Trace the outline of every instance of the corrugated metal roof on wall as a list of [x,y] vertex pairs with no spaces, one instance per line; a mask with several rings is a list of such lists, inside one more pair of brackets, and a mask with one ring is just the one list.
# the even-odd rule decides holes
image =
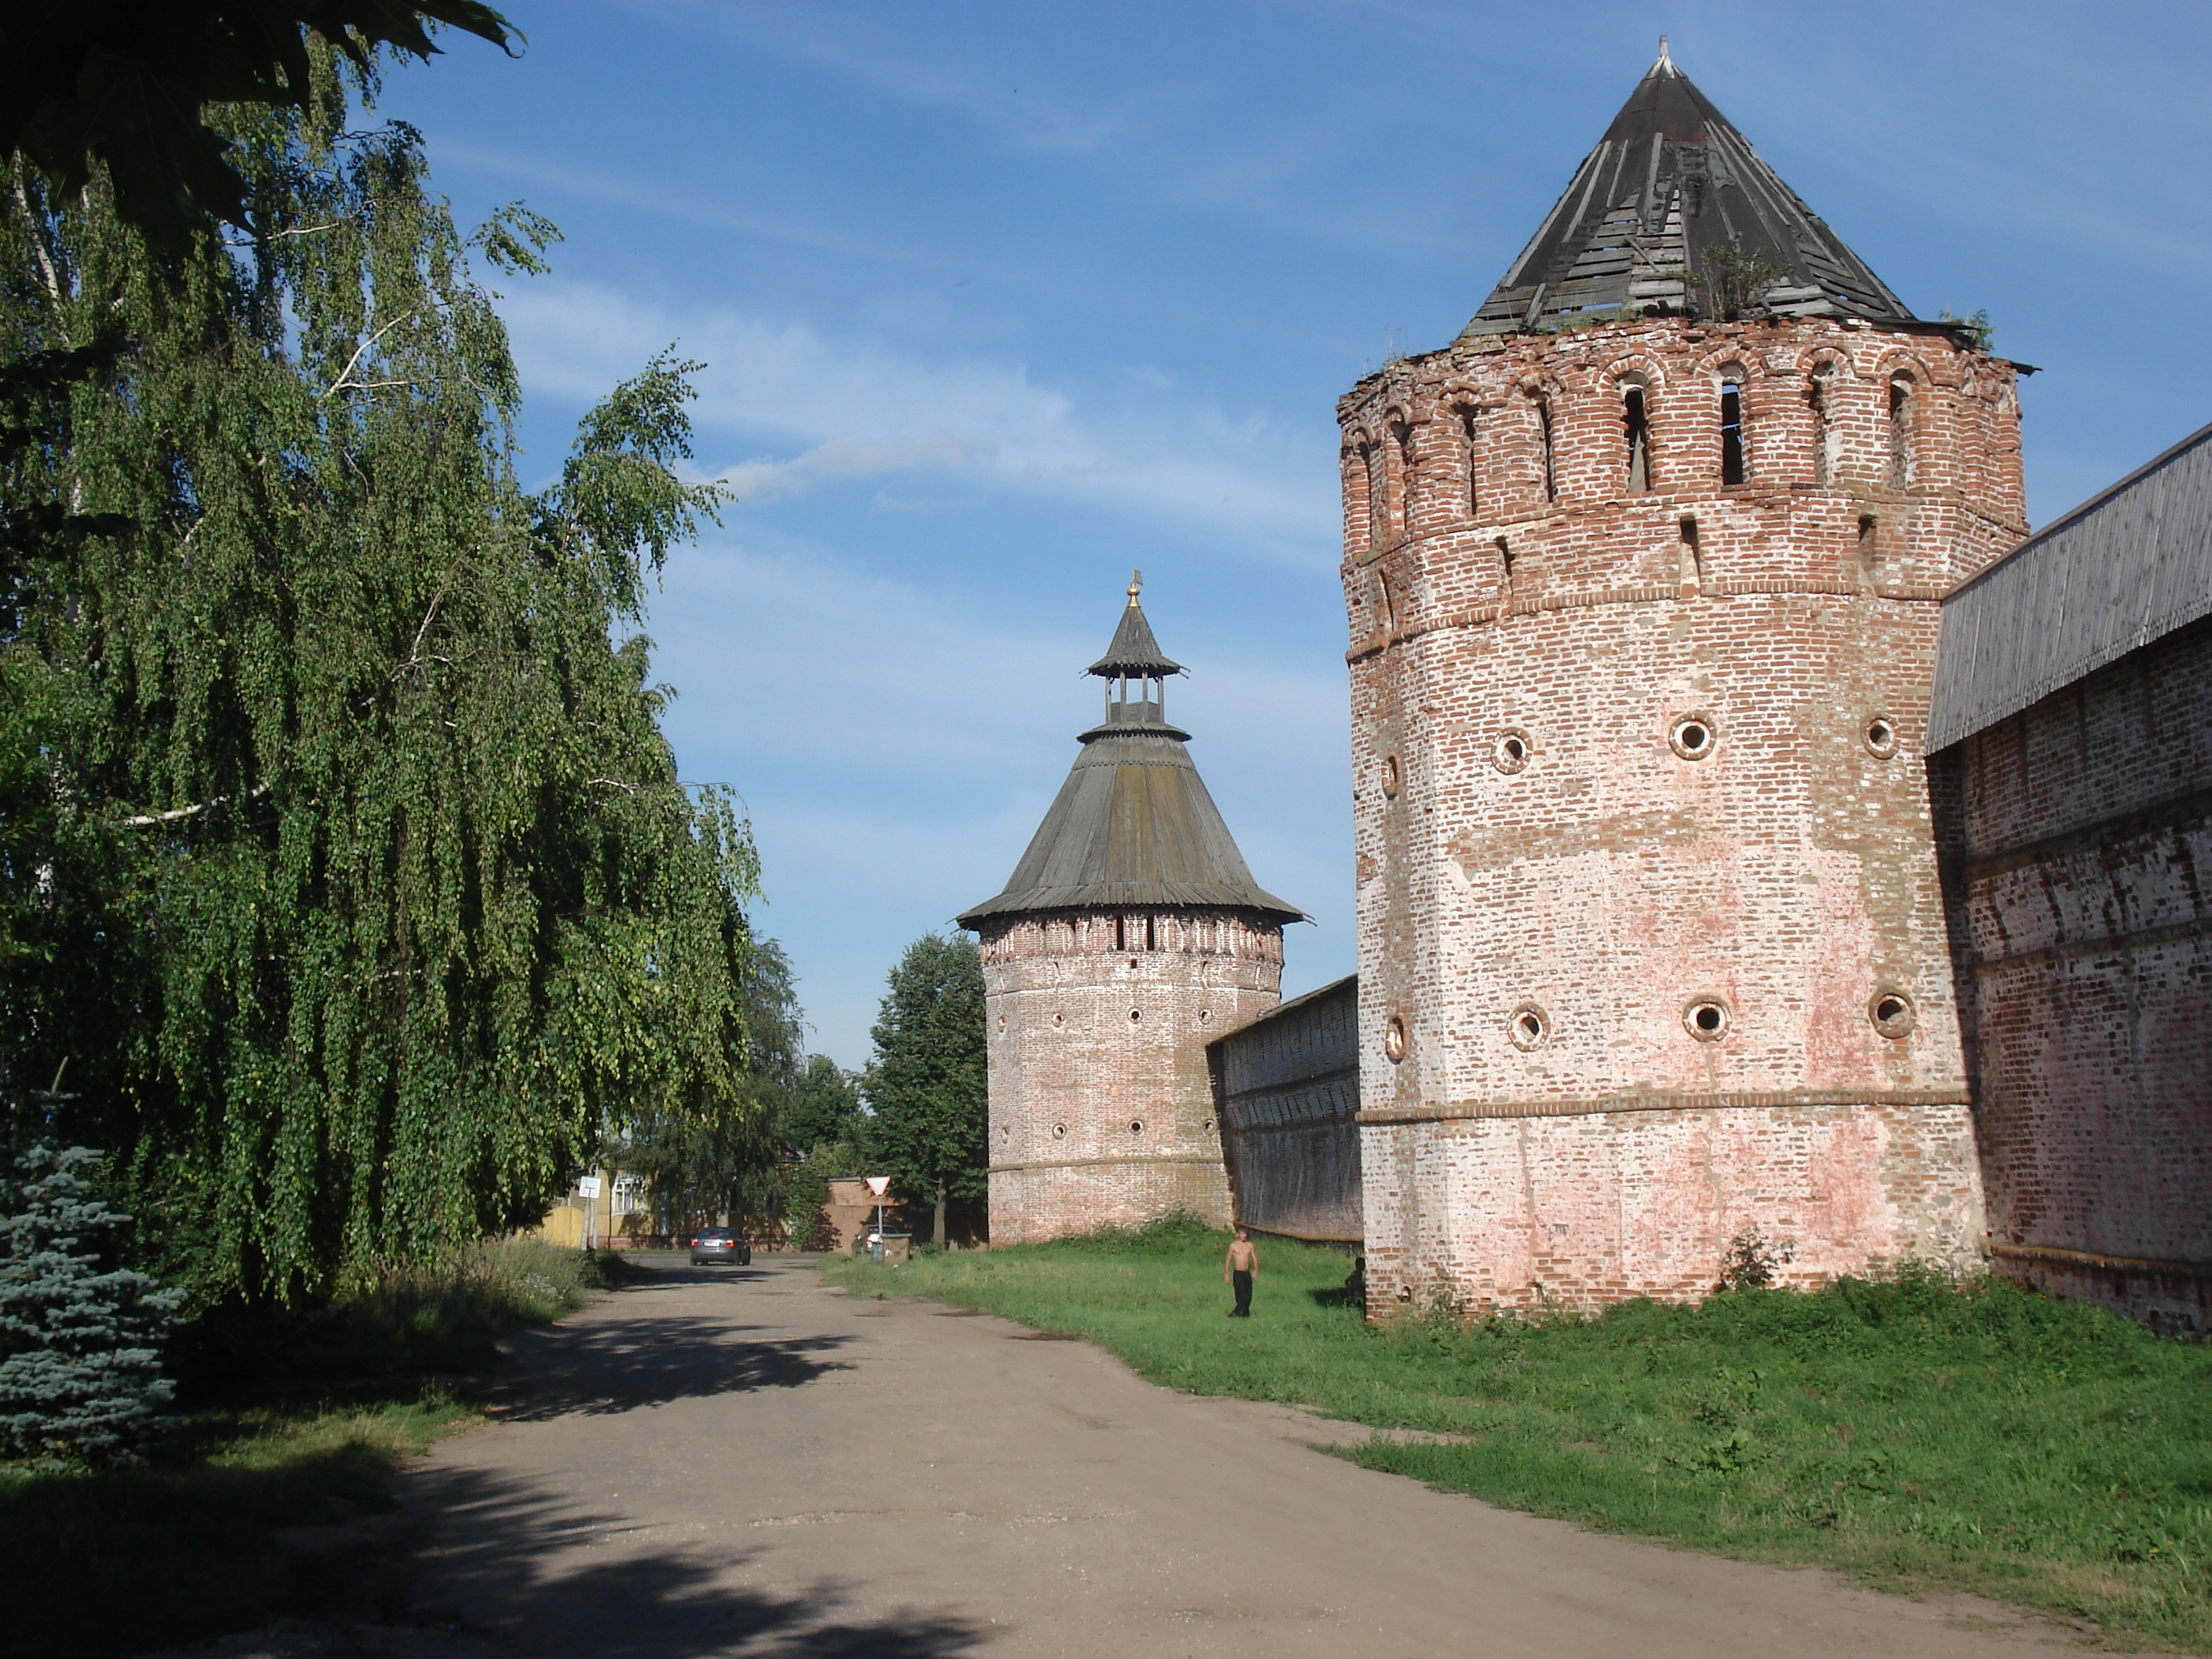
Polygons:
[[2063,517],[1945,598],[1926,748],[1931,753],[1969,737],[2128,653],[2212,612],[2212,426],[2206,427]]

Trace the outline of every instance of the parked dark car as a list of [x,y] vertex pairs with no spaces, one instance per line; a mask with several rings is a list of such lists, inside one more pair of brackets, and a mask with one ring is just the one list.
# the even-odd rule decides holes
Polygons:
[[692,1265],[733,1261],[740,1265],[750,1265],[750,1250],[749,1243],[732,1229],[714,1227],[700,1229],[690,1240],[690,1259]]

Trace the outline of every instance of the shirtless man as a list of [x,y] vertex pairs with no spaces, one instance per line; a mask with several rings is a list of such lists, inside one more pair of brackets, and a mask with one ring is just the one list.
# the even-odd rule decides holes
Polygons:
[[1234,1286],[1235,1305],[1229,1316],[1249,1319],[1254,1279],[1259,1269],[1256,1249],[1250,1241],[1248,1229],[1239,1227],[1227,1253],[1224,1263],[1224,1281]]

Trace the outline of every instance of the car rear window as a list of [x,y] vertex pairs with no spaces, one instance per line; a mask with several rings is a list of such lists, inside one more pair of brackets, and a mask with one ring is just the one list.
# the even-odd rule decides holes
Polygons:
[[726,1239],[733,1236],[730,1230],[719,1228],[702,1229],[696,1236],[702,1239]]

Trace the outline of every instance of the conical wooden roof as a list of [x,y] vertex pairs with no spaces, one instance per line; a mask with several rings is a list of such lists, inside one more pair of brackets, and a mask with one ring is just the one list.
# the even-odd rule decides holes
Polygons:
[[1891,322],[1915,320],[1908,308],[1753,151],[1748,142],[1670,60],[1662,37],[1662,52],[1535,234],[1462,336],[1554,329],[1583,315],[1629,307],[1707,314],[1850,315]]
[[[1188,733],[1164,723],[1154,702],[1109,703],[1107,721],[1079,735],[1084,748],[1003,891],[959,915],[959,924],[971,928],[984,918],[1041,911],[1145,907],[1237,908],[1287,921],[1303,917],[1295,907],[1258,887],[1185,746]],[[1181,672],[1160,653],[1133,596],[1106,658],[1090,672],[1108,674]]]

